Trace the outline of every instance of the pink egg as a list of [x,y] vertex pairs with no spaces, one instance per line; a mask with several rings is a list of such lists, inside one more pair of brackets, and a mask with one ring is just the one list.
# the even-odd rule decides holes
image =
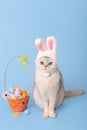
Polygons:
[[21,91],[22,90],[16,89],[14,93],[15,97],[20,97],[21,95]]

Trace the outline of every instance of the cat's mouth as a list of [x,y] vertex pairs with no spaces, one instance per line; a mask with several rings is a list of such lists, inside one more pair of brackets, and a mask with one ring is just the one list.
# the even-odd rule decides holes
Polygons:
[[49,70],[46,68],[44,68],[44,70]]
[[45,73],[49,73],[51,72],[47,69],[49,68],[45,68],[41,70]]
[[48,67],[44,67],[43,70],[49,72],[49,68]]
[[52,69],[50,70],[49,68],[45,68],[42,70],[46,73],[52,73],[57,69]]
[[49,70],[50,69],[49,66],[43,66],[44,71],[45,70]]

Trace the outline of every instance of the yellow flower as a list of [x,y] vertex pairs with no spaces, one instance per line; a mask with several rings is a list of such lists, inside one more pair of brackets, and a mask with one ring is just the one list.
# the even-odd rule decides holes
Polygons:
[[30,63],[27,58],[28,54],[27,52],[23,57],[20,58],[20,62],[22,63],[22,68],[23,72],[25,69],[24,65],[25,67],[25,63],[31,64]]

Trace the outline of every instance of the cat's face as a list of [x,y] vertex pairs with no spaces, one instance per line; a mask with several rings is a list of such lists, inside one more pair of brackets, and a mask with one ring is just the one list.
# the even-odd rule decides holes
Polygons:
[[57,61],[50,58],[50,57],[44,56],[46,57],[42,57],[38,59],[36,63],[36,67],[40,70],[45,71],[43,72],[48,72],[55,71],[57,67]]

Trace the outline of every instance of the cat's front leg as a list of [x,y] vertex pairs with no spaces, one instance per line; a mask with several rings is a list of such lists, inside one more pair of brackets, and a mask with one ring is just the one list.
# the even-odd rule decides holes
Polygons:
[[48,118],[49,116],[49,109],[48,98],[45,92],[43,92],[42,95],[42,100],[44,108],[43,107],[44,112],[43,113],[43,117]]
[[43,100],[44,106],[44,110],[43,117],[48,118],[49,116],[49,111],[48,104],[48,100],[44,98]]
[[55,104],[56,98],[54,97],[52,98],[50,98],[49,101],[49,117],[55,118],[56,116],[55,108]]

